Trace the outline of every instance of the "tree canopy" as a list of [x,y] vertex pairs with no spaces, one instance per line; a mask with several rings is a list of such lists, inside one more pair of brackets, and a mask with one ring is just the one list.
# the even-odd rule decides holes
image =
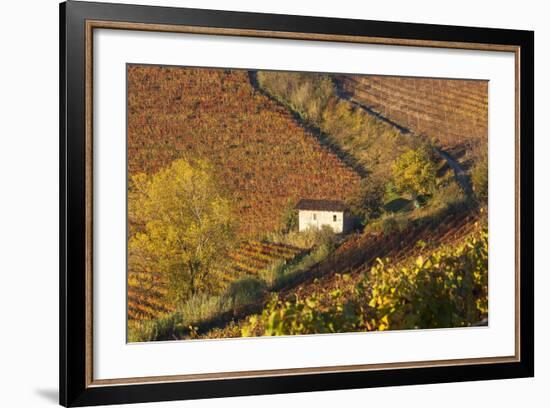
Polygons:
[[129,267],[148,276],[156,276],[167,284],[169,296],[177,303],[200,290],[209,290],[216,286],[215,272],[223,263],[232,242],[233,228],[231,221],[231,210],[229,200],[223,196],[213,176],[211,166],[200,159],[192,163],[180,158],[166,168],[151,176],[140,174],[131,177],[129,196],[129,218],[134,226],[129,239]]
[[399,192],[411,194],[415,200],[419,195],[432,194],[436,186],[436,167],[427,149],[423,147],[413,150],[409,150],[398,157],[393,166],[393,181],[395,186]]

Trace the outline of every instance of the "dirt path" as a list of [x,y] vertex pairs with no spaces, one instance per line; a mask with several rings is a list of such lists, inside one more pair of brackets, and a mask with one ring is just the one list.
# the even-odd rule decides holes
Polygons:
[[454,173],[456,180],[467,195],[470,196],[473,194],[473,191],[470,178],[464,168],[448,153],[438,149],[435,149],[438,155],[445,160]]

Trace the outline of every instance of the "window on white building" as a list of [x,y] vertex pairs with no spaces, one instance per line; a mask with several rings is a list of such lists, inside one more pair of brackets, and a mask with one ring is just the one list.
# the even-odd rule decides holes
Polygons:
[[314,212],[313,216],[313,220],[316,220],[317,218],[316,219],[316,215]]
[[335,213],[333,216],[333,222],[336,222],[337,220],[337,216]]

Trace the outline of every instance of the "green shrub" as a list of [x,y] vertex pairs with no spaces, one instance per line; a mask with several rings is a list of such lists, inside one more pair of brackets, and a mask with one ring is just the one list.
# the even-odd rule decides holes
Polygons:
[[368,225],[368,231],[374,233],[381,233],[385,235],[389,235],[400,232],[404,230],[410,225],[411,221],[410,217],[405,213],[397,213],[393,214],[386,214],[377,220],[373,223]]
[[[413,202],[410,200],[400,197],[398,197],[388,202],[384,205],[384,209],[389,212],[392,213],[398,213],[396,212],[411,210],[413,206]],[[418,201],[422,201],[420,197],[418,197]]]
[[384,219],[381,226],[382,230],[385,235],[389,235],[400,231],[399,227],[399,223],[397,221],[394,217],[389,217],[385,219]]
[[182,317],[182,321],[184,325],[193,324],[210,319],[218,315],[230,310],[255,301],[262,297],[266,289],[266,283],[256,278],[250,277],[245,277],[231,283],[231,285],[222,293],[218,295],[198,294],[191,297],[178,307],[178,312]]
[[205,293],[200,293],[192,296],[185,301],[181,303],[177,309],[177,313],[181,316],[184,325],[187,325],[209,319],[221,313],[230,307],[230,303],[226,297],[222,295],[212,295]]
[[157,318],[153,320],[135,320],[129,321],[127,342],[144,342],[160,340],[161,339],[165,340],[175,338],[179,328],[181,328],[184,324],[182,317],[179,313],[174,313]]
[[445,181],[445,183],[440,185],[435,191],[431,198],[432,206],[437,207],[443,208],[447,208],[459,205],[463,203],[467,200],[467,196],[465,195],[464,191],[460,186],[457,181],[453,178]]
[[317,245],[318,245],[320,235],[318,229],[313,228],[302,231],[293,230],[287,233],[279,232],[265,234],[259,239],[262,241],[284,244],[304,249],[310,249]]
[[354,219],[356,227],[362,227],[371,219],[378,217],[381,213],[384,200],[385,188],[384,182],[380,178],[368,177],[361,181],[359,192],[348,200],[347,203],[350,210],[350,214]]
[[232,283],[222,297],[226,299],[233,309],[244,305],[255,302],[262,298],[266,291],[266,283],[256,278],[248,277],[237,280]]
[[262,279],[266,282],[268,286],[272,286],[275,282],[283,276],[287,263],[285,260],[281,260],[269,266],[268,268],[261,270],[259,275],[261,279]]
[[319,263],[327,258],[334,249],[335,242],[334,242],[329,234],[325,238],[326,241],[318,246],[309,253],[289,263],[281,264],[276,271],[277,276],[271,286],[271,290],[278,290],[284,287],[298,275],[307,271]]
[[337,239],[333,229],[327,225],[323,225],[321,229],[317,230],[313,230],[314,237],[316,246],[322,246],[326,247],[329,251],[334,249],[337,243]]

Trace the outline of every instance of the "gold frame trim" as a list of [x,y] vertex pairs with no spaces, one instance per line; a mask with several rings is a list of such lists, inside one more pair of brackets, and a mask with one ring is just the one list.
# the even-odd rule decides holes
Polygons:
[[[113,21],[87,20],[85,30],[86,60],[85,64],[86,100],[86,125],[85,144],[86,158],[85,195],[86,199],[85,268],[86,300],[86,333],[85,384],[86,388],[134,384],[216,380],[276,376],[381,370],[434,367],[453,365],[512,363],[521,361],[520,350],[520,166],[519,158],[520,142],[520,47],[511,45],[384,38],[378,37],[322,34],[207,27],[120,22]],[[114,29],[138,31],[150,31],[195,34],[270,38],[388,45],[507,52],[513,52],[515,57],[515,229],[516,252],[515,257],[515,355],[511,356],[407,362],[316,367],[195,374],[143,377],[135,377],[94,380],[93,375],[93,33],[93,29]]]

